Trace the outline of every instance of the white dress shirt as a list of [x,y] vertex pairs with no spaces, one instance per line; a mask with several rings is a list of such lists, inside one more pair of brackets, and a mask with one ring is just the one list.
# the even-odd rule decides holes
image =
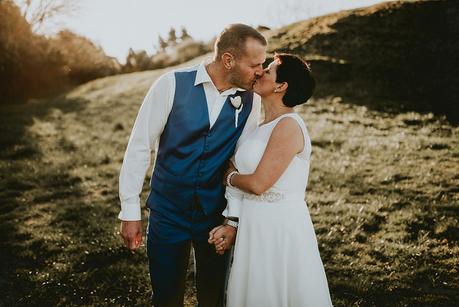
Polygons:
[[[234,94],[240,88],[231,88],[221,93],[217,90],[205,68],[207,62],[205,61],[196,66],[168,72],[157,79],[151,87],[145,97],[139,111],[132,130],[123,161],[119,177],[119,193],[121,204],[121,211],[117,218],[126,221],[134,221],[141,220],[140,195],[147,170],[151,162],[151,155],[165,126],[174,101],[175,89],[175,71],[197,71],[194,85],[203,84],[209,114],[210,128],[215,123],[228,95]],[[259,96],[254,94],[252,109],[241,135],[237,143],[236,147],[243,142],[246,138],[258,125],[261,106],[261,100]],[[236,209],[229,212],[228,207],[225,211],[226,216],[234,216],[240,210]],[[235,203],[234,208],[239,204]],[[228,189],[226,195],[228,199]]]

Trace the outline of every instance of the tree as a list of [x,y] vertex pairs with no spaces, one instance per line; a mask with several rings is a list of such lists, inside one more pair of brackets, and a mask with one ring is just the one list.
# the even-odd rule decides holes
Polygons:
[[152,68],[152,60],[145,50],[142,50],[136,51],[131,48],[130,48],[126,59],[126,63],[123,68],[124,72],[128,72],[139,71],[147,70]]
[[185,27],[182,27],[181,30],[181,38],[180,36],[181,41],[183,41],[187,39],[191,39],[192,38],[187,31]]
[[168,38],[167,42],[169,46],[175,46],[177,44],[177,40],[176,31],[172,26],[168,34]]
[[99,77],[117,73],[120,69],[119,64],[114,58],[107,57],[102,49],[84,37],[68,31],[61,31],[56,36],[48,37],[32,32],[31,26],[24,17],[20,9],[13,0],[0,0],[0,104],[24,102],[30,97],[38,97],[52,93],[71,85],[87,81]]
[[76,0],[15,0],[16,4],[20,7],[22,16],[29,22],[34,32],[40,31],[46,23],[52,23],[56,21],[56,17],[61,16],[69,15],[74,12],[78,9],[78,5]]
[[168,43],[160,36],[162,35],[158,35],[158,49],[161,51],[166,51],[164,50],[168,47]]

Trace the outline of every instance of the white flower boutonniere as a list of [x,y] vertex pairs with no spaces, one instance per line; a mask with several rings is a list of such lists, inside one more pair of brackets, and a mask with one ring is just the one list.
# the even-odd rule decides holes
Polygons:
[[236,96],[234,97],[230,97],[230,101],[232,105],[235,109],[235,126],[237,129],[238,123],[238,118],[239,114],[242,110],[243,106],[242,100],[240,96]]

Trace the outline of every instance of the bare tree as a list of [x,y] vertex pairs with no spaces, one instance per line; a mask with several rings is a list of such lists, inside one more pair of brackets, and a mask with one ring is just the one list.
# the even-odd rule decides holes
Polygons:
[[40,31],[46,23],[51,23],[55,21],[56,17],[60,17],[74,13],[79,7],[79,6],[76,0],[15,0],[16,4],[20,7],[22,15],[31,25],[34,32]]

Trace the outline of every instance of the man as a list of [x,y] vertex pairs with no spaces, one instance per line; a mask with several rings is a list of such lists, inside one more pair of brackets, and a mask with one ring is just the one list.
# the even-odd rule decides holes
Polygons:
[[[224,171],[237,143],[242,141],[257,125],[260,109],[260,98],[249,91],[256,79],[263,74],[262,64],[265,60],[266,40],[260,33],[247,25],[234,24],[227,27],[216,40],[213,60],[209,63],[204,62],[197,66],[166,73],[155,82],[145,97],[132,130],[120,174],[121,226],[120,231],[126,246],[132,250],[138,249],[142,241],[141,213],[139,196],[155,142],[159,139],[156,161],[150,184],[152,189],[146,202],[150,212],[147,230],[147,250],[153,294],[152,301],[155,306],[183,306],[186,273],[191,245],[194,250],[196,265],[197,296],[200,307],[222,305],[226,258],[217,254],[213,245],[207,243],[209,231],[223,222],[222,212],[226,205],[222,180]],[[228,236],[235,236],[234,222],[230,224],[225,232]]]

